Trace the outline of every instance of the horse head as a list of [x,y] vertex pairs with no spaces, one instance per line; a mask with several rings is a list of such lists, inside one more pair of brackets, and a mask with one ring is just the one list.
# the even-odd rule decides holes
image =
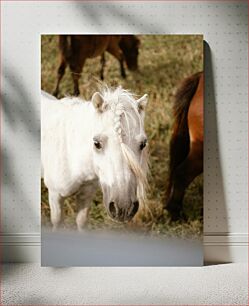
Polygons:
[[120,87],[113,91],[107,89],[101,93],[97,92],[92,96],[92,103],[95,109],[96,117],[96,124],[94,124],[92,143],[93,165],[101,186],[103,194],[103,201],[108,213],[112,219],[123,222],[131,220],[138,211],[139,205],[145,198],[147,179],[147,138],[144,129],[144,113],[147,102],[147,95],[145,95],[137,101],[132,94]]

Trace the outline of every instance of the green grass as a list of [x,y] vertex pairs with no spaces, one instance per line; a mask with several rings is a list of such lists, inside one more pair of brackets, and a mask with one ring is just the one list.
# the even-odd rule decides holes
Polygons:
[[[149,179],[150,189],[148,193],[148,205],[152,211],[153,217],[147,212],[143,211],[129,223],[124,225],[112,222],[108,217],[102,203],[101,192],[99,191],[93,202],[87,227],[92,229],[105,228],[118,228],[124,231],[137,230],[145,231],[151,235],[184,236],[201,236],[203,225],[202,221],[203,193],[203,186],[202,175],[196,178],[189,187],[186,192],[184,200],[184,210],[187,217],[187,221],[170,222],[167,212],[163,211],[164,196],[167,185],[169,154],[169,144],[172,128],[172,98],[177,85],[184,78],[203,69],[203,45],[202,36],[192,35],[145,35],[141,36],[141,47],[139,57],[139,72],[132,73],[127,70],[127,77],[124,81],[120,76],[119,63],[110,54],[106,56],[107,62],[105,72],[105,82],[112,86],[120,85],[140,96],[146,93],[150,96],[146,112],[145,128],[149,139],[150,155],[150,175]],[[52,93],[56,80],[56,71],[59,61],[56,36],[48,35],[42,37],[41,82],[43,90]],[[100,65],[100,58],[87,60],[80,81],[81,96],[85,99],[89,99],[96,90],[96,81],[99,77]],[[66,201],[64,209],[66,227],[75,227],[75,218],[77,209],[73,197]],[[42,224],[49,225],[49,210],[46,187],[42,184]],[[61,83],[61,96],[73,93],[73,86],[69,69]]]

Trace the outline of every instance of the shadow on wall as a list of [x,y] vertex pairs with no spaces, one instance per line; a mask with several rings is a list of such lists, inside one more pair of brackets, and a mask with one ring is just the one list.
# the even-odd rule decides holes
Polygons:
[[[40,120],[35,106],[34,94],[32,88],[29,90],[23,81],[22,76],[18,75],[16,71],[12,70],[7,67],[3,69],[3,73],[2,108],[2,114],[4,127],[4,140],[11,140],[3,144],[2,150],[3,180],[4,190],[3,188],[4,199],[3,197],[5,207],[12,207],[13,213],[4,215],[2,221],[2,234],[6,233],[13,232],[13,224],[19,224],[26,221],[22,221],[18,212],[23,210],[22,214],[28,212],[28,218],[37,223],[37,215],[36,206],[27,191],[28,188],[26,179],[27,175],[32,173],[31,169],[25,169],[21,156],[32,155],[32,152],[25,152],[24,144],[28,144],[27,150],[33,148],[39,152],[40,142]],[[19,149],[21,154],[18,159],[14,159],[14,155]],[[29,167],[27,159],[26,162],[27,167]],[[11,212],[10,208],[7,212]]]
[[32,90],[28,91],[24,85],[22,81],[22,77],[17,75],[17,72],[10,69],[5,68],[3,72],[3,77],[5,85],[3,89],[2,97],[3,101],[2,105],[3,113],[6,118],[6,123],[9,124],[9,128],[15,132],[19,132],[23,128],[26,135],[31,138],[33,143],[34,141],[36,145],[40,142],[40,136],[39,117],[36,110],[34,106],[34,102],[32,99],[33,94]]
[[[217,113],[216,107],[217,103],[215,95],[215,89],[213,68],[211,48],[205,40],[204,43],[204,59],[205,81],[205,95],[204,99],[205,103],[205,112],[204,117],[205,127],[204,136],[205,134],[204,149],[204,233],[209,236],[215,235],[215,232],[221,231],[216,229],[216,225],[219,221],[219,226],[222,219],[222,232],[227,233],[228,231],[228,225],[226,201],[226,197],[224,187],[224,180],[222,171],[219,136],[218,132]],[[227,246],[226,254],[230,261],[231,256],[229,246]],[[212,261],[211,257],[208,261]],[[215,254],[211,255],[215,257]]]
[[[139,19],[135,14],[129,14],[133,10],[129,11],[124,5],[121,11],[119,6],[113,4],[106,6],[101,6],[101,14],[99,14],[100,10],[96,5],[87,3],[79,3],[77,0],[75,3],[76,10],[81,12],[83,16],[82,17],[82,22],[86,22],[90,24],[90,25],[94,25],[94,30],[99,27],[100,31],[99,33],[103,33],[104,31],[102,23],[103,19],[101,21],[100,17],[103,16],[106,18],[107,15],[111,16],[111,20],[117,19],[119,24],[123,27],[123,24],[128,25],[129,28],[132,28],[132,34],[147,33],[163,33],[168,32],[164,25],[164,28],[159,27],[153,23],[148,23],[146,16],[139,15]],[[107,20],[105,19],[105,23],[108,29],[108,17]],[[113,26],[111,31],[115,33]],[[84,34],[84,28],[81,33]]]

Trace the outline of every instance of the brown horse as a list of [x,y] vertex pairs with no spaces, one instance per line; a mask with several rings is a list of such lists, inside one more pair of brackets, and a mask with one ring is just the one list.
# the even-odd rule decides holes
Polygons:
[[69,65],[72,75],[74,86],[74,95],[79,96],[79,80],[85,62],[87,58],[94,58],[101,55],[101,63],[102,65],[100,74],[102,81],[104,78],[104,71],[105,61],[104,52],[107,51],[119,60],[120,65],[121,75],[124,79],[126,76],[124,65],[124,61],[126,62],[128,69],[132,71],[137,70],[138,64],[138,50],[140,42],[136,36],[132,35],[59,35],[60,64],[57,73],[57,83],[53,94],[57,97],[59,93],[59,88],[60,82],[64,75],[67,65]]
[[185,79],[179,88],[176,94],[173,109],[175,121],[174,120],[173,132],[170,144],[169,184],[167,191],[167,201],[165,207],[169,212],[173,221],[178,219],[182,216],[183,200],[185,190],[193,180],[197,176],[203,172],[203,105],[204,83],[204,77],[203,72],[199,72]]

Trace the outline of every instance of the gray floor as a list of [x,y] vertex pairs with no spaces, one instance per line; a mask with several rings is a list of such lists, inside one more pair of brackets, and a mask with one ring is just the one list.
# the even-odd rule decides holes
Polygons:
[[229,264],[190,268],[172,268],[60,268],[40,267],[40,264],[4,264],[2,271],[3,275],[2,288],[2,304],[30,305],[32,304],[36,305],[40,304],[51,305],[55,304],[59,305],[106,304],[104,305],[119,304],[153,304],[170,305],[193,304],[220,305],[224,304],[235,305],[248,305],[248,291],[247,264]]

